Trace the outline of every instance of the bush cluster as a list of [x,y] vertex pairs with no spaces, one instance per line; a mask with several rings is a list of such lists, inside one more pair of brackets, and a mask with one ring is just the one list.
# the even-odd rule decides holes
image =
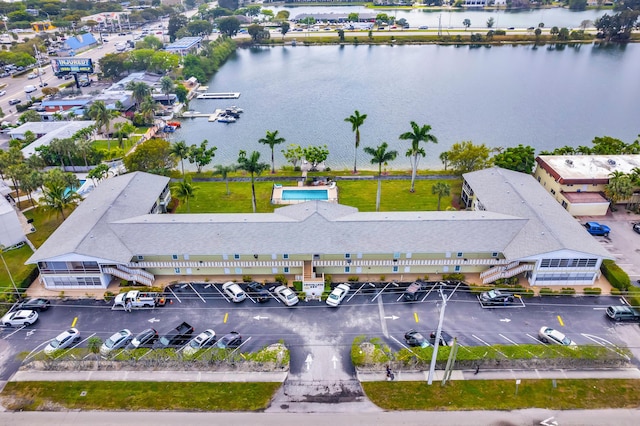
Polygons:
[[601,270],[603,274],[607,279],[613,287],[621,291],[627,291],[631,285],[630,279],[626,272],[625,272],[612,260],[606,260],[602,261]]

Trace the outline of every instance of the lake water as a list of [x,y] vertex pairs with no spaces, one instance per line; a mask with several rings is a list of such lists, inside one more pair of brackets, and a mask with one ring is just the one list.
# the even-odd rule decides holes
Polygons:
[[242,92],[238,100],[193,100],[190,107],[196,111],[207,112],[235,104],[246,111],[234,124],[211,123],[205,118],[185,120],[182,128],[170,136],[170,141],[183,140],[190,144],[198,144],[204,139],[218,148],[213,164],[231,164],[236,162],[240,150],[261,152],[264,162],[270,162],[270,149],[257,141],[269,130],[278,130],[287,143],[276,147],[276,167],[286,164],[280,150],[290,143],[302,145],[327,145],[330,153],[326,164],[335,169],[353,168],[354,135],[345,119],[357,109],[368,117],[361,129],[361,146],[358,155],[358,168],[376,168],[362,150],[364,146],[376,146],[385,141],[400,154],[388,169],[408,169],[410,163],[404,155],[410,143],[397,139],[400,134],[410,130],[409,121],[431,125],[439,144],[425,144],[427,155],[419,167],[442,168],[437,156],[456,142],[468,140],[494,147],[507,147],[521,144],[534,146],[538,152],[565,145],[589,145],[593,137],[607,135],[631,143],[640,133],[638,114],[640,44],[624,46],[606,46],[584,45],[559,49],[552,46],[535,47],[530,45],[473,48],[468,46],[360,46],[274,47],[239,49],[211,80],[209,92]]

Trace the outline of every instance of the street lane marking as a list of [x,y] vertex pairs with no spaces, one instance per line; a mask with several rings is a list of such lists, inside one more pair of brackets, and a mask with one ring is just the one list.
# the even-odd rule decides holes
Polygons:
[[560,315],[558,315],[557,318],[559,322],[560,326],[564,326],[564,324],[562,319]]
[[417,312],[414,312],[414,318],[416,323],[419,323],[419,318]]
[[75,317],[71,325],[72,328],[75,327],[78,319],[78,317]]
[[225,313],[223,321],[223,323],[227,323],[228,317],[228,313]]

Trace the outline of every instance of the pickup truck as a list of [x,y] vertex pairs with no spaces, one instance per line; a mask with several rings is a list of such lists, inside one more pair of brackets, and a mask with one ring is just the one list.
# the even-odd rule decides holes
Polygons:
[[587,230],[591,235],[604,236],[608,236],[610,232],[610,228],[608,226],[594,222],[588,222],[584,224],[584,225]]
[[189,324],[184,322],[179,325],[173,329],[172,329],[163,335],[154,343],[153,348],[156,349],[163,349],[175,346],[181,345],[187,342],[194,331],[194,328]]
[[408,286],[403,295],[404,300],[407,301],[416,301],[418,298],[420,293],[423,289],[423,286],[421,282],[414,282]]
[[609,318],[616,321],[633,321],[640,322],[640,311],[634,308],[627,306],[610,306],[606,308],[606,313]]
[[135,308],[152,308],[158,306],[164,306],[166,302],[165,298],[161,293],[149,292],[143,292],[135,290],[134,290],[119,294],[115,297],[112,309],[120,307],[124,309]]

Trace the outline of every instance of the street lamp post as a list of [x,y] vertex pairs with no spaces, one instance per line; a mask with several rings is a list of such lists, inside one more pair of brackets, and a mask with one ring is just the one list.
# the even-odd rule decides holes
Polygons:
[[12,275],[3,255],[5,248],[3,245],[0,245],[0,257],[9,276],[11,282],[13,286],[17,298],[19,298],[19,293],[16,285]]

